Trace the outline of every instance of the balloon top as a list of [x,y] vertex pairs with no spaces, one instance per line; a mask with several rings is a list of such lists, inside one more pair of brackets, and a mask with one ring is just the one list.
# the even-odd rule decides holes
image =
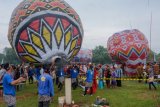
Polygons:
[[61,56],[65,58],[69,61],[70,60],[78,53],[81,47],[82,42],[83,38],[83,29],[81,21],[78,14],[76,13],[74,9],[69,6],[64,0],[26,0],[22,2],[14,9],[14,10],[12,14],[9,26],[8,37],[10,43],[16,52],[17,54],[23,61],[37,63],[42,63],[51,62],[51,58],[55,56]]

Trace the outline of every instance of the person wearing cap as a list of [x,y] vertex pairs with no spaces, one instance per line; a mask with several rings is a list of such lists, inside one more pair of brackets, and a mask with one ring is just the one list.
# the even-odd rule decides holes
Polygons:
[[21,82],[25,80],[25,78],[21,77],[16,80],[14,80],[12,75],[11,75],[13,71],[13,67],[11,65],[7,64],[6,65],[5,63],[4,68],[6,71],[6,72],[3,78],[3,84],[4,98],[5,102],[8,107],[15,107],[16,103],[16,91],[14,86]]
[[54,95],[54,88],[52,78],[49,74],[49,72],[50,72],[48,68],[45,68],[44,72],[40,77],[38,81],[38,96],[39,94],[38,101],[38,107],[49,107],[50,103],[51,100]]

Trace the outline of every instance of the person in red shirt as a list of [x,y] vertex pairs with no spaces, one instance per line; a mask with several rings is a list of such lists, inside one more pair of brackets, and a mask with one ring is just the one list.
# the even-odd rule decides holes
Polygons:
[[98,68],[96,67],[95,66],[94,71],[93,83],[92,87],[93,91],[94,94],[96,91],[98,86],[97,81],[98,72]]

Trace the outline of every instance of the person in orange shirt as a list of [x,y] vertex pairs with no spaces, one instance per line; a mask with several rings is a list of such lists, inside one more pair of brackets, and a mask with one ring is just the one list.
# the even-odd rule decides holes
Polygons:
[[157,75],[159,74],[159,66],[156,62],[153,67],[154,69],[154,74]]
[[153,66],[154,65],[150,64],[150,67],[148,71],[149,71],[149,77],[148,81],[149,85],[149,90],[151,90],[151,86],[153,86],[156,91],[157,89],[154,83],[154,75]]
[[140,84],[141,80],[139,79],[143,79],[143,67],[141,63],[140,62],[136,70],[137,72],[137,76],[139,80],[138,81]]

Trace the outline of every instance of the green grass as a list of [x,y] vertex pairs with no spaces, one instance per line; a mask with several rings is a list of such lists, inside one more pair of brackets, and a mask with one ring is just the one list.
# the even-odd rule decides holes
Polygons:
[[[107,88],[102,89],[98,89],[97,93],[92,96],[87,96],[83,97],[82,94],[83,93],[81,88],[72,91],[73,95],[73,100],[77,103],[83,105],[80,107],[87,107],[84,105],[91,105],[95,100],[96,96],[100,96],[105,98],[109,101],[110,105],[110,107],[160,107],[160,88],[159,86],[157,91],[149,91],[148,89],[148,85],[143,83],[138,83],[135,81],[126,81],[122,83],[123,85],[121,88],[117,87],[114,89],[105,89]],[[17,106],[15,107],[37,107],[37,90],[36,85],[31,85],[27,84],[23,90],[18,92],[17,93]],[[55,92],[54,102],[51,105],[51,107],[58,107],[58,96],[64,96],[64,89],[62,92],[58,92],[56,87]],[[0,107],[5,107],[4,103],[3,102],[1,98],[0,100]]]

